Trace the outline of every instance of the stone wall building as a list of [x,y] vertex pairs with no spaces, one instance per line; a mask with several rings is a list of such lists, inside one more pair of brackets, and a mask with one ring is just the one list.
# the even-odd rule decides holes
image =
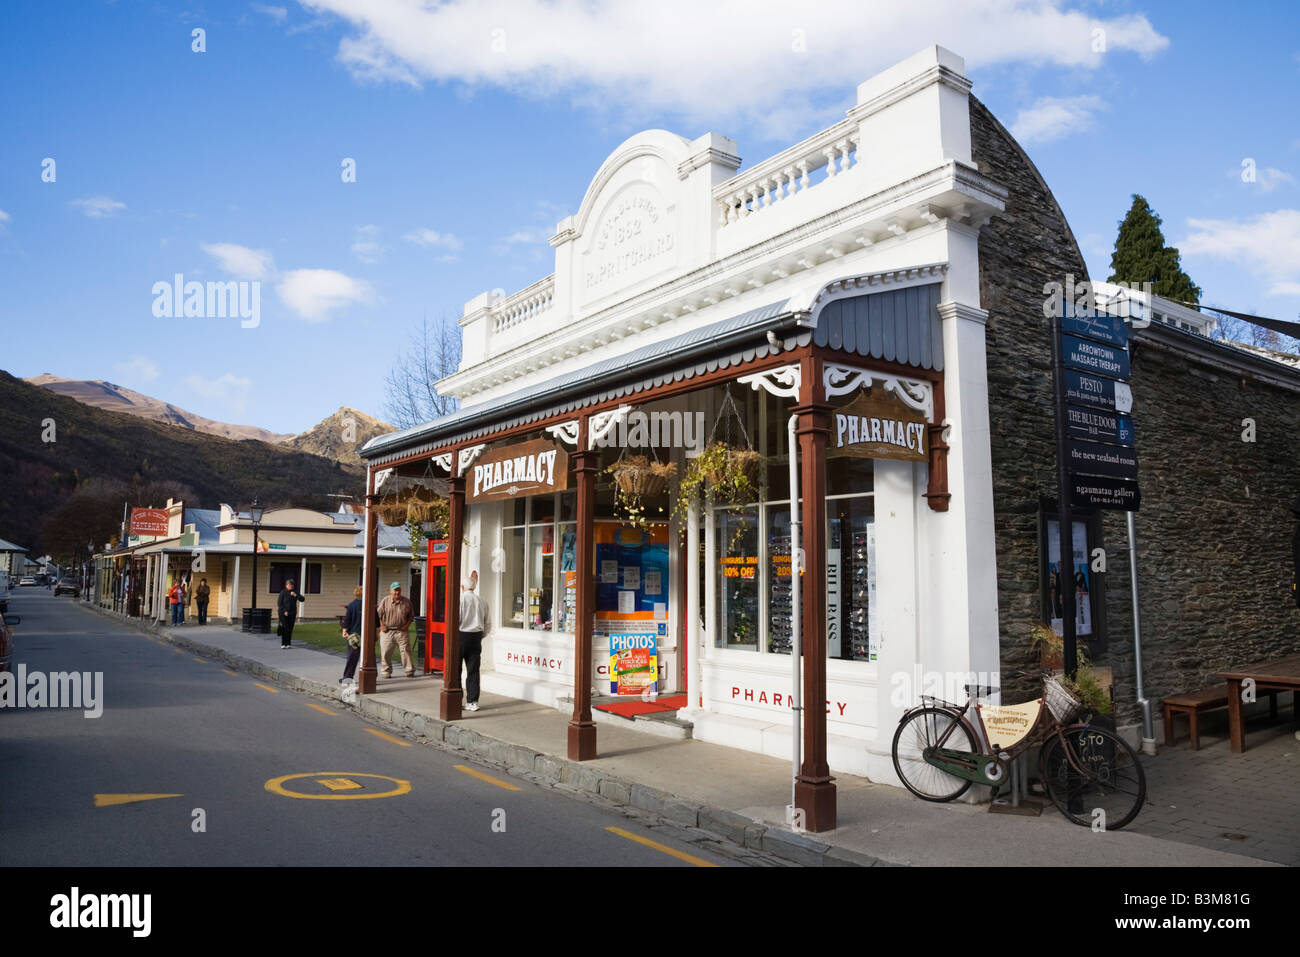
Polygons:
[[[1142,498],[1136,520],[1145,694],[1157,708],[1160,698],[1210,685],[1219,669],[1300,651],[1300,615],[1291,592],[1295,570],[1290,550],[1297,517],[1290,510],[1300,492],[1300,363],[1198,335],[1182,324],[1158,321],[1131,329],[1133,409]],[[1028,630],[1045,617],[1043,590],[1043,524],[1054,519],[1057,484],[1051,341],[1052,328],[1043,308],[1046,284],[1090,278],[1070,227],[1033,163],[996,118],[971,97],[972,157],[983,172],[1008,189],[1007,205],[980,232],[981,305],[990,313],[986,329],[1003,670],[1032,669],[1038,662],[1028,645]],[[1106,512],[1090,519],[1090,547],[1105,548],[1107,572],[1095,576],[1093,658],[1114,671],[1117,725],[1132,727],[1138,723],[1127,529],[1123,512]],[[1156,314],[1187,311],[1166,303]]]

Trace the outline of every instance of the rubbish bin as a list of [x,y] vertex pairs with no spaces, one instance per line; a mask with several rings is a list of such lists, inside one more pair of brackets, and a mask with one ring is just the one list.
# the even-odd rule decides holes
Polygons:
[[271,611],[268,607],[255,609],[243,608],[241,631],[254,633],[267,634],[270,630],[270,617]]

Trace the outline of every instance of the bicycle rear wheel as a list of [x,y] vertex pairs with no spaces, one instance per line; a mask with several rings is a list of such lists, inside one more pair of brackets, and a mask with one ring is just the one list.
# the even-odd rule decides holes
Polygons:
[[894,767],[904,786],[916,796],[928,801],[939,802],[951,801],[963,794],[973,782],[955,776],[925,761],[923,755],[924,750],[935,746],[951,726],[952,730],[943,743],[945,749],[968,752],[975,756],[980,753],[969,725],[949,711],[934,707],[925,707],[912,712],[899,725],[893,738],[892,751]]
[[1096,822],[1105,830],[1117,830],[1128,824],[1136,817],[1145,801],[1146,789],[1144,773],[1135,751],[1121,738],[1107,729],[1088,725],[1073,725],[1050,737],[1043,746],[1040,757],[1040,772],[1048,796],[1067,819],[1082,826],[1091,826]]

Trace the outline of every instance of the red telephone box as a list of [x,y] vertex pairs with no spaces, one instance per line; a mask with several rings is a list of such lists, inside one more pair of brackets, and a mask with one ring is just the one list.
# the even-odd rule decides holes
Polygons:
[[448,544],[447,540],[428,540],[425,585],[426,630],[424,637],[424,670],[426,674],[443,671],[446,627],[446,611]]

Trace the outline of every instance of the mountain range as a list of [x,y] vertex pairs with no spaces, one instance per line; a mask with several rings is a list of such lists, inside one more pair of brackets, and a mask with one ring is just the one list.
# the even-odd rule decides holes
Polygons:
[[[229,425],[198,416],[163,401],[102,381],[70,380],[44,374],[25,381],[0,370],[0,536],[28,548],[49,551],[89,521],[69,508],[90,498],[122,501],[127,491],[147,489],[150,498],[174,494],[195,507],[217,508],[222,503],[245,505],[257,496],[268,506],[292,504],[316,508],[336,508],[341,496],[359,502],[364,490],[364,471],[354,450],[374,435],[394,431],[394,427],[347,406],[300,435],[280,435],[258,427]],[[115,528],[122,508],[119,503],[108,527]]]

